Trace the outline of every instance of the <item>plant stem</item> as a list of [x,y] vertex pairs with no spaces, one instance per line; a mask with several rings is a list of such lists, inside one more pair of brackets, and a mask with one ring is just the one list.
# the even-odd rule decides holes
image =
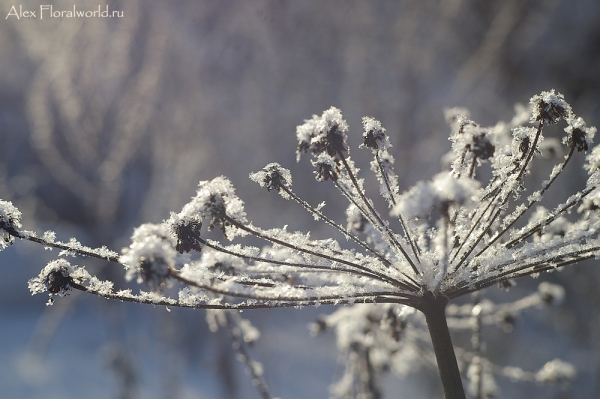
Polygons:
[[445,315],[445,307],[448,302],[448,298],[427,293],[424,298],[423,302],[419,308],[424,314],[432,341],[444,392],[445,399],[465,399],[465,395],[460,374]]

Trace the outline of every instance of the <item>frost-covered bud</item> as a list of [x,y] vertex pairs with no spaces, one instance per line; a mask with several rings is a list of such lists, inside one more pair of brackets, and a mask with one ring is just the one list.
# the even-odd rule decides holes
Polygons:
[[264,167],[260,172],[252,173],[249,176],[251,180],[257,182],[262,187],[266,187],[268,191],[276,190],[283,196],[287,193],[281,191],[282,186],[290,188],[292,185],[292,179],[290,171],[277,163],[270,163]]
[[543,368],[538,371],[535,376],[536,381],[542,383],[567,383],[575,378],[576,374],[576,368],[571,364],[558,359],[554,359],[543,366]]
[[489,133],[486,131],[481,131],[480,133],[472,135],[472,144],[469,144],[468,149],[473,153],[475,157],[481,160],[485,160],[490,158],[494,155],[495,147],[491,140]]
[[297,137],[298,141],[297,156],[298,160],[301,153],[305,153],[309,151],[316,156],[325,152],[331,156],[335,156],[348,151],[348,147],[346,143],[348,126],[346,122],[342,117],[341,111],[334,106],[327,110],[319,117],[314,114],[311,120],[306,120],[304,124],[297,127]]
[[213,219],[219,219],[225,214],[240,221],[245,219],[245,213],[243,207],[243,201],[236,196],[234,187],[228,179],[224,177],[218,177],[209,182],[200,183],[197,199],[202,202],[206,217]]
[[389,139],[385,133],[386,129],[382,127],[381,122],[371,117],[363,117],[362,121],[364,130],[363,134],[364,142],[359,146],[369,148],[375,151],[380,150],[384,150],[392,146],[390,145]]
[[570,119],[568,122],[568,126],[564,129],[567,134],[567,136],[563,138],[563,144],[576,148],[578,152],[587,151],[593,140],[596,131],[596,127],[587,127],[583,119],[579,117],[574,119]]
[[329,163],[316,163],[317,168],[316,173],[315,171],[317,180],[321,182],[326,181],[330,179],[335,182],[338,178],[337,172],[334,169]]
[[559,285],[553,284],[546,282],[542,282],[538,287],[538,292],[542,301],[547,304],[556,305],[560,305],[564,300],[565,295],[565,291],[563,287]]
[[200,253],[202,249],[200,241],[200,235],[202,226],[202,222],[190,221],[189,223],[181,224],[174,226],[175,231],[177,238],[176,250],[181,254],[188,253],[193,250],[194,250]]
[[16,231],[16,229],[21,228],[21,212],[9,201],[0,200],[0,251],[4,249],[9,245],[14,244],[14,237],[13,235]]
[[312,161],[312,165],[316,167],[315,175],[316,173],[316,181],[323,182],[331,179],[334,182],[338,180],[337,166],[333,158],[327,154],[320,154],[316,161]]
[[325,111],[322,116],[325,130],[323,138],[316,137],[316,141],[321,143],[320,145],[327,151],[329,155],[333,156],[340,152],[348,152],[348,147],[346,143],[347,137],[346,133],[348,130],[348,126],[346,122],[343,118],[340,110],[334,107],[332,107]]
[[67,260],[63,259],[58,259],[48,263],[42,270],[39,275],[28,282],[28,287],[32,294],[32,295],[44,292],[48,292],[53,295],[57,295],[62,297],[68,295],[72,289],[74,283],[71,275],[75,270]]
[[484,160],[491,158],[494,154],[495,150],[495,145],[493,144],[490,130],[481,127],[477,124],[467,119],[460,118],[458,129],[455,133],[450,136],[450,139],[453,143],[453,148],[460,151],[465,150],[472,152],[475,157],[479,159]]
[[536,95],[530,99],[531,113],[530,122],[532,123],[537,121],[540,122],[542,121],[548,124],[556,124],[561,118],[568,119],[573,114],[570,105],[565,100],[563,95],[552,90],[549,92],[543,91],[540,95]]
[[[208,228],[211,229],[217,226],[221,229],[226,237],[232,238],[236,235],[244,234],[238,229],[231,228],[225,220],[226,217],[233,219],[241,223],[246,223],[246,215],[243,201],[236,196],[235,190],[231,182],[226,177],[222,176],[209,181],[201,181],[196,195],[190,202],[185,205],[180,213],[176,214],[172,213],[167,223],[176,233],[177,226],[184,226],[201,225],[203,220],[209,220],[209,224]],[[200,229],[196,227],[196,233]]]
[[120,261],[127,267],[126,279],[130,280],[137,276],[137,282],[140,283],[144,282],[152,291],[160,291],[168,279],[172,267],[174,266],[177,254],[175,249],[176,245],[175,239],[169,232],[167,226],[163,225],[148,224],[142,225],[135,229],[132,238],[132,242],[129,248],[124,249]]

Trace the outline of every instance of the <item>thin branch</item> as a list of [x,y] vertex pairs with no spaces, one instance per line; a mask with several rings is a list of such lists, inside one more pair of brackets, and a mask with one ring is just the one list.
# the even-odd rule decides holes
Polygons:
[[[509,190],[506,190],[506,193],[499,203],[497,211],[494,214],[481,228],[481,232],[464,253],[457,265],[457,269],[475,248],[488,230],[493,224],[499,215],[503,207],[507,202],[513,189]],[[520,181],[536,150],[538,141],[542,131],[544,123],[542,119],[539,123],[534,140],[520,169],[516,177],[512,180],[517,183]],[[479,223],[482,217],[488,210],[490,205],[496,202],[496,201],[502,190],[498,190],[484,210],[473,227],[465,237],[459,248],[454,255],[453,260],[456,258],[474,230],[475,226],[480,227]]]
[[[401,226],[404,232],[415,257],[416,261],[419,262],[419,258],[418,254],[420,253],[419,248],[416,246],[412,237],[412,233],[409,229],[400,213],[398,213],[398,218],[401,224]],[[381,175],[384,182],[390,198],[390,200],[393,206],[397,205],[389,180],[388,176],[384,169],[383,164],[380,158],[378,153],[375,153],[376,159],[378,164]]]
[[338,154],[356,190],[362,201],[376,220],[378,221],[374,226],[379,226],[378,230],[382,231],[382,234],[388,237],[390,241],[396,249],[400,250],[410,265],[416,275],[419,277],[420,273],[414,262],[407,252],[404,247],[396,238],[394,233],[382,219],[378,212],[373,207],[362,191],[345,157],[341,151],[337,151]]
[[392,263],[381,254],[361,240],[355,235],[342,226],[338,224],[318,210],[313,207],[305,201],[300,198],[290,189],[282,184],[281,188],[293,199],[302,206],[309,212],[323,220],[328,224],[335,228],[347,237],[348,237],[363,248],[375,256],[381,261],[389,267]]
[[572,207],[578,204],[597,187],[593,186],[586,188],[581,192],[579,196],[574,196],[573,200],[569,201],[562,205],[561,205],[555,210],[545,219],[537,223],[519,236],[504,244],[504,248],[511,248],[517,245],[530,236],[535,233],[539,231],[546,225],[557,219],[561,215]]
[[[551,259],[546,259],[524,264],[516,268],[512,268],[486,279],[471,283],[465,282],[454,288],[444,292],[450,299],[458,297],[468,293],[481,290],[509,278],[515,278],[550,270],[555,269],[589,259],[595,257],[598,251],[600,251],[600,246],[596,246],[587,249],[574,251]],[[511,262],[500,267],[504,267],[515,262]],[[528,269],[533,269],[523,273],[519,273]],[[575,256],[573,259],[563,259]],[[535,267],[544,265],[538,268]]]
[[[316,296],[298,297],[285,296],[278,293],[273,295],[258,295],[247,293],[233,292],[230,287],[223,289],[217,287],[192,280],[183,276],[177,271],[170,269],[170,276],[186,285],[191,286],[218,294],[234,297],[266,302],[271,301],[299,302],[302,303],[307,302],[317,304],[323,301],[333,301],[342,297],[340,294]],[[411,293],[401,293],[393,291],[382,291],[380,292],[372,292],[361,294],[360,293],[347,295],[348,298],[366,299],[378,296],[393,296],[398,295],[404,297],[418,297]],[[291,285],[285,285],[289,288],[296,288],[307,289],[304,287],[298,287]],[[255,292],[259,291],[260,287],[252,287]],[[310,287],[311,290],[320,287]]]
[[383,278],[387,278],[390,284],[397,284],[398,282],[382,274],[378,274],[365,268],[358,271],[354,269],[338,268],[334,268],[329,265],[325,265],[311,264],[296,262],[280,261],[263,257],[245,255],[228,249],[211,241],[208,241],[198,237],[198,241],[202,244],[217,251],[233,256],[249,260],[285,266],[305,268],[307,269],[324,270],[331,272],[339,271],[340,272],[345,272],[379,280]]
[[511,228],[522,216],[526,212],[530,209],[533,204],[537,203],[543,194],[548,190],[551,185],[556,179],[564,169],[571,158],[573,153],[575,149],[575,143],[573,143],[569,152],[564,161],[560,164],[558,172],[551,177],[543,186],[541,190],[537,193],[538,195],[529,200],[529,201],[525,208],[521,209],[512,219],[513,219],[505,228],[495,234],[486,245],[486,246],[479,251],[475,256],[479,256],[486,250],[491,247],[491,245]]
[[[306,248],[302,248],[290,243],[278,239],[251,228],[224,214],[224,219],[228,222],[237,227],[255,236],[280,245],[324,259],[349,266],[372,273],[376,273],[370,268],[343,259],[337,258],[321,253]],[[387,276],[384,278],[396,281],[395,285],[408,286],[415,292],[419,289],[418,285],[410,282],[403,282],[399,281]]]
[[[26,240],[47,246],[75,253],[84,256],[92,257],[116,263],[121,263],[118,256],[112,255],[117,253],[109,250],[105,247],[95,250],[91,248],[80,245],[79,247],[75,247],[67,243],[50,241],[41,237],[37,237],[34,232],[26,231],[19,231],[6,225],[3,229],[13,236],[20,239]],[[95,251],[100,251],[111,252],[111,254],[102,255]]]
[[196,304],[188,303],[183,303],[172,298],[164,297],[151,298],[147,297],[136,296],[132,294],[99,292],[83,285],[72,282],[68,285],[75,289],[107,299],[158,306],[176,307],[198,309],[220,309],[243,310],[271,308],[312,306],[321,305],[343,305],[359,303],[361,301],[376,303],[396,303],[414,307],[416,303],[420,302],[418,297],[403,296],[401,293],[394,292],[389,295],[379,296],[374,293],[346,298],[334,297],[336,298],[302,300],[294,301],[277,300],[243,302],[241,303],[200,303]]

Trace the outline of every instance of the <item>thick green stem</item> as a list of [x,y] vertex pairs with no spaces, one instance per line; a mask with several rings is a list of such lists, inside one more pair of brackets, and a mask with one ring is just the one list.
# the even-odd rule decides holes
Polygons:
[[445,310],[448,298],[431,294],[426,294],[425,298],[420,310],[424,313],[433,345],[434,350],[443,387],[445,399],[465,399],[465,395],[459,370],[446,319]]

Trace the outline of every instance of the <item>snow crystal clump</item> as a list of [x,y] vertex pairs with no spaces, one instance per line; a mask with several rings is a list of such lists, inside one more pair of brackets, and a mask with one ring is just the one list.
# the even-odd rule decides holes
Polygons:
[[132,242],[129,248],[123,250],[123,254],[120,259],[127,269],[126,279],[130,280],[137,276],[137,283],[145,282],[152,291],[160,291],[170,274],[171,267],[174,266],[177,254],[175,247],[176,243],[174,238],[165,225],[148,224],[142,225],[135,229],[132,238]]
[[8,246],[14,243],[14,237],[12,234],[15,230],[21,228],[21,212],[9,201],[0,200],[0,251],[4,249]]
[[474,179],[456,179],[450,173],[442,172],[435,176],[432,181],[427,183],[419,182],[403,195],[400,202],[392,211],[392,215],[403,215],[410,218],[426,217],[433,207],[437,208],[446,207],[451,204],[462,205],[475,199],[480,184]]

